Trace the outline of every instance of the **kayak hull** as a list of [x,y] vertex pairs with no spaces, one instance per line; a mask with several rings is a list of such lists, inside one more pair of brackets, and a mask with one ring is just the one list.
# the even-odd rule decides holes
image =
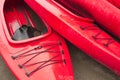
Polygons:
[[101,25],[102,25],[102,26],[105,30],[110,32],[112,34],[118,38],[120,38],[120,33],[119,33],[120,31],[120,26],[119,28],[120,19],[119,21],[120,17],[120,10],[116,7],[107,1],[105,0],[99,0],[99,3],[98,0],[91,0],[93,1],[85,0],[73,0],[75,1],[71,0],[67,0],[71,2],[72,2],[72,3],[77,5],[78,6],[80,7],[78,8],[83,8],[85,10],[93,17],[95,21]]

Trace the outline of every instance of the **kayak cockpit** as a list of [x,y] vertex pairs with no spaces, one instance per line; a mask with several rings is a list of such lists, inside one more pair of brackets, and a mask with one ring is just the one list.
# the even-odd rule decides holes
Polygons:
[[43,20],[41,20],[35,12],[29,7],[23,2],[25,1],[15,0],[13,1],[7,1],[5,2],[3,10],[5,18],[6,24],[7,27],[4,26],[5,30],[5,33],[10,42],[17,42],[15,43],[24,42],[28,42],[32,40],[39,39],[37,38],[43,37],[49,33],[50,33],[50,31],[49,27],[45,24],[44,24]]

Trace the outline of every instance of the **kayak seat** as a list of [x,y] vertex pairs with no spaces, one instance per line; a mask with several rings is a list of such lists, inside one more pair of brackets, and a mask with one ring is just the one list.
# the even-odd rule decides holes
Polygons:
[[41,35],[41,31],[38,30],[30,26],[24,25],[21,26],[23,27],[18,28],[15,32],[12,38],[12,39],[17,41],[26,39],[30,38]]

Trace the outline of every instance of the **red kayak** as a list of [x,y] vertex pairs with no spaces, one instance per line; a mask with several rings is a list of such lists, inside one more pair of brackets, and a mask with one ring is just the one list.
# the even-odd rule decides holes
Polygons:
[[117,7],[120,8],[120,0],[106,0],[108,1]]
[[21,0],[0,0],[0,31],[0,48],[1,54],[4,60],[12,72],[15,76],[17,80],[74,80],[71,62],[69,54],[65,41],[56,33],[51,29],[49,25],[45,23],[46,22],[39,18],[34,11],[30,8]]
[[119,38],[120,38],[120,26],[119,28],[120,20],[120,10],[116,7],[107,1],[105,0],[98,0],[100,1],[96,0],[67,0],[73,3],[75,5],[79,6],[79,8],[82,8],[89,12],[94,19],[100,24],[104,27],[102,28],[104,28],[108,31],[112,33],[110,34],[113,34]]
[[25,0],[28,5],[43,19],[56,31],[63,36],[68,40],[75,45],[80,49],[93,58],[106,66],[112,70],[119,75],[120,75],[120,48],[120,44],[105,32],[98,27],[92,20],[78,16],[69,10],[64,6],[55,0],[54,1],[52,0]]

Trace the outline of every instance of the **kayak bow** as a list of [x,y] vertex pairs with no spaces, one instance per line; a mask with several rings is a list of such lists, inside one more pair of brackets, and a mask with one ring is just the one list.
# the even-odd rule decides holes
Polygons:
[[1,47],[0,48],[1,54],[4,60],[12,72],[16,77],[19,80],[39,80],[37,79],[46,80],[74,80],[73,74],[72,67],[69,54],[65,41],[56,33],[52,30],[48,24],[37,16],[35,12],[25,4],[23,0],[0,0],[0,17],[1,15],[0,24],[0,31],[1,29],[0,36],[0,46],[3,46]]

